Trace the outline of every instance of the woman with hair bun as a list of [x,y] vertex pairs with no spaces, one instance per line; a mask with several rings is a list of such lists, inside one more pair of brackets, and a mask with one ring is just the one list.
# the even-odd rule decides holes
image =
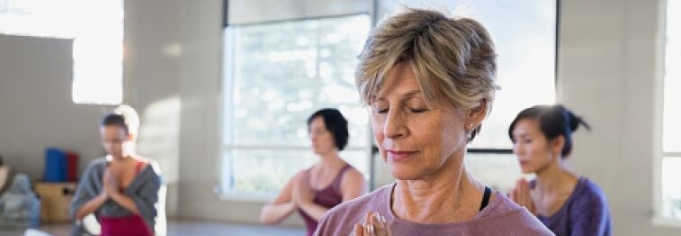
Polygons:
[[104,116],[99,127],[102,145],[107,153],[106,157],[93,160],[88,166],[79,183],[71,203],[71,216],[75,223],[72,235],[82,235],[84,230],[81,221],[90,214],[94,214],[101,227],[101,236],[144,236],[161,235],[165,232],[164,225],[158,222],[165,220],[162,209],[157,209],[162,185],[158,164],[135,153],[134,147],[139,123],[139,119],[134,109],[128,106],[121,106],[114,111]]
[[558,236],[578,235],[583,236],[594,236],[611,235],[610,219],[606,197],[600,188],[593,182],[569,169],[566,164],[566,159],[570,156],[573,146],[572,133],[582,126],[589,129],[589,125],[580,117],[561,105],[538,105],[526,109],[520,112],[510,126],[509,135],[514,145],[513,150],[519,161],[522,172],[526,174],[532,173],[536,174],[536,179],[528,182],[524,179],[518,180],[510,195],[511,199],[530,210],[543,223]]

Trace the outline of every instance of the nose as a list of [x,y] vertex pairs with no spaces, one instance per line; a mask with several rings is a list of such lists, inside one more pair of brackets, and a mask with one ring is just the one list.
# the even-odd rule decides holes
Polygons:
[[518,142],[515,143],[513,147],[513,152],[517,155],[521,155],[525,152],[524,151],[522,147],[522,145],[519,140]]
[[406,121],[404,115],[397,109],[392,109],[388,112],[385,124],[384,122],[383,132],[385,136],[391,139],[395,139],[403,137],[408,134],[408,130],[406,126]]

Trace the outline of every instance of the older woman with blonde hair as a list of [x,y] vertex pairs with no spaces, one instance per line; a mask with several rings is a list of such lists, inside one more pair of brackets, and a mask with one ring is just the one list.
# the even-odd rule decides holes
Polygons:
[[450,18],[436,11],[417,9],[408,10],[385,20],[373,30],[364,47],[356,73],[356,83],[361,95],[369,107],[374,136],[382,158],[395,178],[395,183],[378,189],[370,194],[338,206],[330,211],[321,219],[315,235],[332,236],[341,235],[553,235],[530,212],[514,203],[502,194],[491,190],[468,173],[464,164],[468,143],[474,139],[491,108],[495,89],[496,56],[491,38],[483,26],[474,20],[465,18]]

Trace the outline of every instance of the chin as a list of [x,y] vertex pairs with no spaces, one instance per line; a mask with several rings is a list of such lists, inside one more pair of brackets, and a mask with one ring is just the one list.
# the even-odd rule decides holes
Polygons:
[[390,167],[390,172],[393,177],[397,180],[418,180],[420,175],[419,173],[415,173],[414,169],[397,168],[393,166]]
[[524,174],[534,174],[536,171],[536,169],[528,167],[521,167],[521,172]]

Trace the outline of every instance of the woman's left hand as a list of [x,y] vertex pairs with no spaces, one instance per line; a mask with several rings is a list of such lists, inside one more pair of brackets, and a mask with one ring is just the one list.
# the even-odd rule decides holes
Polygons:
[[521,178],[521,179],[517,180],[515,188],[511,191],[510,198],[519,205],[526,207],[528,211],[535,215],[537,214],[537,211],[531,195],[531,188],[529,183],[527,180]]
[[310,175],[308,171],[304,171],[299,177],[294,187],[293,196],[294,202],[300,205],[313,202],[314,196],[314,192],[310,186]]
[[118,194],[118,184],[112,170],[108,167],[104,176],[104,187],[106,191],[108,196],[113,196],[117,194]]
[[391,232],[386,221],[385,217],[376,212],[368,212],[365,217],[364,224],[356,223],[353,230],[353,236],[392,236]]

